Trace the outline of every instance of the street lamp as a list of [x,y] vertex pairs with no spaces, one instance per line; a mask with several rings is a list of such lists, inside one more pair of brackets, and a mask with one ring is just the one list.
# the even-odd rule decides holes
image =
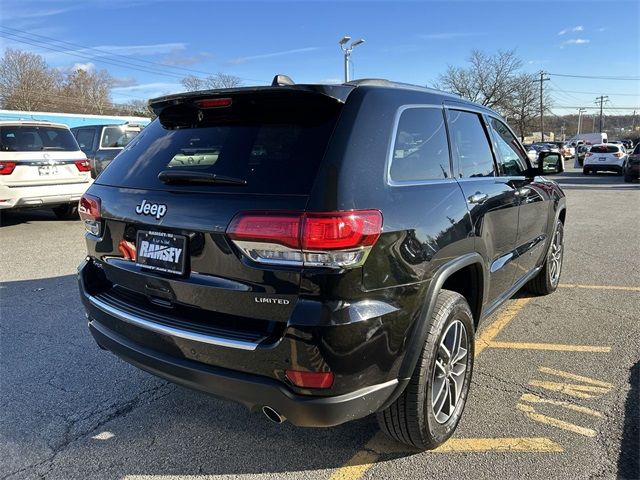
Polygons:
[[352,50],[356,47],[364,43],[366,41],[363,39],[359,39],[354,41],[348,46],[345,45],[351,40],[351,37],[345,35],[339,40],[339,44],[344,54],[344,75],[345,83],[349,81],[349,60]]

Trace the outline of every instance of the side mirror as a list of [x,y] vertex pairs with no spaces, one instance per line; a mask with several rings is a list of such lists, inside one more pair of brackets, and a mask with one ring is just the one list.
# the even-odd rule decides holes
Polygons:
[[564,164],[562,156],[558,153],[554,152],[541,152],[538,159],[538,166],[542,171],[542,173],[560,173],[564,171]]

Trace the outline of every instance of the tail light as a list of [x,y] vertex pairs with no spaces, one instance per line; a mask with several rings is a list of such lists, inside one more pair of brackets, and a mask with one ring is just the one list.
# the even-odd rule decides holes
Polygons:
[[624,153],[620,152],[616,152],[618,153],[614,153],[614,156],[618,158],[620,158],[624,156]]
[[6,161],[2,162],[0,162],[0,175],[10,175],[14,170],[17,164],[16,162]]
[[84,221],[85,228],[88,232],[96,236],[100,236],[101,232],[101,198],[85,193],[80,200],[78,209],[80,217]]
[[382,231],[382,214],[376,210],[359,210],[354,211],[295,213],[265,212],[248,212],[237,215],[232,221],[227,230],[227,235],[242,252],[254,261],[269,264],[338,268],[354,267],[362,264]]
[[84,159],[86,160],[77,160],[74,162],[77,168],[80,172],[89,172],[91,168],[90,169],[90,164],[88,160]]
[[589,157],[593,155],[593,153],[589,152],[588,152],[584,155],[587,157]]
[[313,388],[324,389],[329,388],[333,385],[334,375],[332,372],[316,372],[304,371],[286,370],[285,373],[286,377],[293,385],[304,388]]

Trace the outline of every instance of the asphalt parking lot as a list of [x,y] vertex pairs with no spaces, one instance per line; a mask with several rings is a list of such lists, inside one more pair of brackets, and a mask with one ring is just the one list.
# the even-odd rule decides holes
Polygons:
[[249,478],[565,478],[640,478],[639,454],[640,450],[640,184],[625,184],[620,176],[604,174],[585,176],[573,168],[557,177],[568,197],[564,268],[559,291],[547,297],[532,297],[522,292],[484,323],[479,333],[473,383],[465,414],[453,439],[435,452],[415,453],[378,435],[374,417],[329,429],[298,429],[288,424],[274,425],[258,414],[249,414],[242,406],[221,401],[159,380],[98,349],[90,337],[76,287],[75,269],[85,254],[81,223],[56,220],[47,210],[4,214],[0,231],[0,309],[0,479],[45,478],[198,479],[209,475]]

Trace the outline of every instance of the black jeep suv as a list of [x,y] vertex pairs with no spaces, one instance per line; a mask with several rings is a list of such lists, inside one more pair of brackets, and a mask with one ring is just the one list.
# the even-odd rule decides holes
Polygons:
[[81,200],[80,209],[87,233],[88,256],[79,269],[80,291],[96,343],[136,366],[171,381],[245,404],[278,422],[287,419],[297,426],[331,426],[377,413],[381,428],[395,439],[423,449],[438,446],[454,432],[467,399],[474,357],[474,337],[478,324],[524,285],[540,295],[556,290],[562,264],[565,196],[557,184],[539,175],[509,127],[494,111],[441,92],[379,80],[363,80],[337,85],[298,85],[277,76],[272,86],[203,91],[167,96],[149,102],[159,118],[143,130],[98,178]]

